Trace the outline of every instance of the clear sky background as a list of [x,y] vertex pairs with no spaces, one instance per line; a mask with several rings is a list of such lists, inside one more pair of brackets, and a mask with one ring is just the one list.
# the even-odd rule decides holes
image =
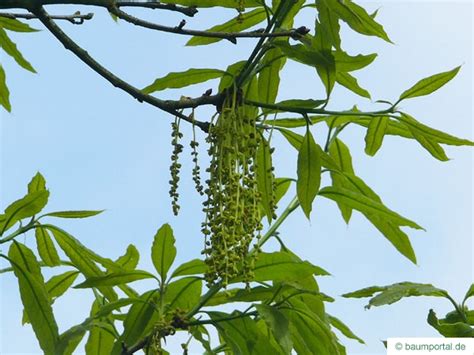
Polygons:
[[[89,209],[107,209],[102,215],[88,220],[57,222],[87,246],[105,256],[114,258],[123,253],[129,243],[134,243],[142,253],[139,268],[152,269],[149,254],[153,235],[163,223],[169,222],[175,230],[178,250],[177,263],[199,256],[202,244],[199,228],[203,215],[199,212],[201,200],[192,189],[189,154],[183,154],[181,215],[174,218],[169,205],[170,118],[167,114],[135,101],[100,78],[60,45],[46,30],[35,34],[12,36],[40,74],[34,75],[19,69],[3,54],[1,60],[7,71],[14,113],[1,112],[0,208],[22,196],[31,177],[39,170],[46,178],[51,194],[48,210]],[[411,298],[386,308],[364,310],[365,300],[346,300],[336,296],[363,287],[404,281],[425,282],[449,290],[455,299],[461,299],[473,280],[472,208],[473,174],[472,149],[465,147],[446,147],[451,161],[443,163],[435,160],[415,142],[387,136],[375,159],[364,155],[364,129],[349,126],[340,137],[351,147],[356,171],[382,198],[389,207],[424,226],[428,232],[408,230],[419,261],[417,267],[405,259],[357,212],[349,225],[345,225],[334,203],[317,198],[310,224],[300,211],[294,213],[281,228],[281,236],[289,248],[304,258],[330,271],[333,276],[320,279],[321,291],[336,297],[336,303],[328,305],[329,312],[344,320],[368,345],[345,341],[349,354],[384,354],[382,340],[390,337],[413,336],[438,336],[425,322],[429,308],[434,308],[440,316],[452,309],[446,300]],[[353,33],[343,26],[343,47],[351,54],[378,52],[380,56],[372,66],[356,74],[360,83],[372,93],[374,99],[396,99],[401,92],[423,77],[463,65],[457,78],[433,95],[404,102],[401,108],[430,126],[473,140],[472,71],[472,27],[473,5],[468,1],[363,2],[370,11],[380,8],[377,18],[384,26],[395,45]],[[141,88],[171,71],[181,71],[189,67],[225,69],[228,64],[247,58],[254,42],[241,40],[238,46],[223,42],[207,47],[184,48],[185,38],[139,29],[125,23],[115,24],[105,12],[97,9],[95,19],[81,26],[60,25],[109,69]],[[16,281],[12,275],[0,275],[0,354],[40,354],[30,326],[21,327],[21,306]],[[313,70],[290,62],[285,69],[279,98],[322,98],[324,92]],[[87,291],[73,290],[53,304],[61,332],[88,316],[91,297]],[[277,175],[294,177],[296,153],[278,137],[275,141]],[[343,110],[357,104],[365,110],[377,106],[339,87],[334,92],[330,108]],[[234,14],[204,9],[197,18],[188,20],[188,28],[205,28]],[[183,17],[155,11],[145,13],[148,18],[174,25]],[[307,9],[297,19],[295,25],[313,27],[313,10]],[[92,9],[74,7],[50,7],[51,13],[87,12]],[[210,82],[185,92],[190,96],[198,96],[217,83]],[[163,97],[178,98],[182,90],[166,92]],[[31,234],[21,239],[30,247],[34,246]],[[197,117],[205,120],[212,112],[204,110]],[[169,339],[176,354],[180,345]],[[322,137],[322,130],[316,127],[316,137]]]

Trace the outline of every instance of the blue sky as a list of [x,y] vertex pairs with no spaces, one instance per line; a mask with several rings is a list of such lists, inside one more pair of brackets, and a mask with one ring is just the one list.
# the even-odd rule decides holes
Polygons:
[[[40,74],[32,75],[19,69],[4,55],[0,58],[7,71],[12,98],[13,114],[0,113],[0,208],[22,195],[30,178],[39,170],[46,177],[51,194],[48,210],[87,209],[107,209],[102,215],[90,220],[57,222],[88,246],[107,257],[117,257],[133,242],[141,252],[140,269],[150,268],[149,251],[153,235],[162,224],[169,222],[175,230],[178,250],[177,263],[199,256],[203,244],[199,233],[201,200],[192,188],[190,158],[185,153],[181,191],[181,214],[177,218],[172,215],[168,200],[169,158],[171,151],[169,139],[170,118],[167,114],[135,101],[100,78],[60,45],[48,32],[13,37]],[[294,252],[331,272],[333,276],[319,280],[322,291],[333,296],[375,284],[381,285],[402,281],[428,282],[449,290],[456,299],[462,298],[469,284],[473,282],[472,205],[472,150],[465,147],[446,147],[450,162],[437,162],[416,143],[389,136],[374,159],[364,155],[364,130],[352,126],[340,136],[351,148],[356,172],[378,193],[389,207],[421,224],[428,232],[408,231],[418,257],[418,267],[407,261],[357,212],[348,226],[344,224],[334,203],[323,199],[316,199],[310,224],[299,211],[292,215],[281,229],[281,237]],[[463,65],[458,77],[437,93],[402,103],[402,108],[425,124],[473,140],[472,71],[472,4],[468,2],[406,1],[363,2],[371,11],[380,8],[378,18],[396,45],[354,34],[343,27],[343,47],[351,54],[378,52],[379,56],[372,66],[356,74],[360,83],[372,93],[374,99],[393,99],[422,77]],[[184,48],[185,39],[139,29],[124,23],[115,24],[104,11],[97,10],[95,19],[81,26],[62,24],[63,28],[109,69],[141,88],[171,71],[180,71],[190,67],[224,68],[229,64],[246,58],[252,47],[252,41],[243,41],[237,46],[224,42],[207,47]],[[365,301],[337,299],[328,307],[328,311],[344,320],[368,345],[345,341],[349,354],[384,354],[381,340],[389,337],[438,335],[424,322],[431,307],[442,315],[451,309],[446,301],[434,299],[410,299],[386,308],[364,310]],[[40,354],[30,327],[21,327],[21,308],[16,281],[10,274],[0,276],[0,354]],[[279,98],[322,98],[324,92],[313,70],[290,62],[286,68]],[[74,290],[53,305],[62,331],[87,317],[91,297],[84,291]],[[295,176],[295,152],[277,137],[276,163],[278,176]],[[334,91],[331,109],[346,109],[356,103],[362,108],[376,107],[374,103],[360,98],[339,87]],[[206,28],[216,20],[234,14],[203,10],[201,16],[188,21],[188,27]],[[296,21],[296,25],[312,26],[312,10],[306,10]],[[186,95],[197,96],[217,83],[210,82],[186,91]],[[50,13],[73,13],[77,7],[54,7]],[[166,23],[177,24],[182,17],[166,13]],[[181,90],[165,92],[162,97],[178,98]],[[150,19],[160,19],[160,12],[146,12]],[[206,119],[213,113],[203,110],[198,117]],[[28,246],[34,245],[30,234],[23,239]]]

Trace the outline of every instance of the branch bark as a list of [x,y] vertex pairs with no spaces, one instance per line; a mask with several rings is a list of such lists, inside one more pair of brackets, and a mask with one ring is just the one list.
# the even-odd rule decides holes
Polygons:
[[193,108],[204,105],[217,105],[221,100],[221,95],[203,96],[196,98],[189,98],[177,101],[169,100],[162,100],[150,95],[145,94],[139,89],[118,77],[104,67],[88,54],[88,52],[81,47],[62,31],[60,27],[54,22],[42,6],[29,9],[57,39],[63,44],[65,48],[71,51],[82,61],[86,64],[94,71],[108,81],[114,86],[126,92],[136,99],[140,102],[145,102],[197,126],[207,133],[209,125],[209,123],[205,122],[197,121],[177,111],[182,109]]
[[116,16],[121,19],[138,26],[154,30],[182,35],[216,38],[228,40],[235,44],[237,43],[237,38],[266,38],[285,37],[298,38],[310,31],[303,27],[286,31],[269,33],[263,30],[243,32],[215,32],[196,30],[186,29],[184,28],[185,22],[177,26],[172,27],[146,21],[131,15],[121,10],[117,7],[112,6],[108,10]]
[[[12,9],[16,8],[29,9],[36,6],[55,5],[83,5],[107,8],[109,8],[114,1],[108,0],[2,0],[0,4],[0,9]],[[135,1],[118,1],[114,4],[119,7],[136,7],[152,9],[160,9],[178,12],[191,17],[195,15],[198,11],[195,7],[186,7],[173,4],[164,4],[157,1],[143,1],[139,2]]]
[[[77,12],[71,15],[50,15],[50,18],[54,20],[64,20],[76,25],[84,24],[84,21],[93,19],[94,13],[82,14]],[[0,17],[8,18],[13,19],[23,19],[27,20],[38,19],[36,15],[32,14],[4,13],[0,13]]]

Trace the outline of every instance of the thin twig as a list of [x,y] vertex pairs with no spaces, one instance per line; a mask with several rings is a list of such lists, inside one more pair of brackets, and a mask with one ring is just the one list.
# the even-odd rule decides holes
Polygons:
[[209,123],[205,122],[197,121],[181,113],[176,111],[180,109],[193,108],[204,105],[216,105],[220,100],[220,95],[208,96],[203,96],[196,98],[187,98],[183,100],[176,101],[172,100],[162,100],[150,95],[145,94],[139,89],[118,77],[105,68],[92,57],[81,47],[62,31],[58,25],[53,21],[42,6],[30,9],[53,35],[63,44],[65,48],[71,51],[81,60],[97,73],[116,87],[126,92],[136,99],[140,102],[144,102],[161,109],[190,123],[193,123],[204,131],[208,130]]
[[[84,21],[93,19],[94,13],[82,14],[78,11],[71,15],[50,15],[50,18],[54,20],[64,20],[76,25],[80,25],[84,23]],[[28,13],[29,14],[7,13],[0,13],[0,17],[8,18],[13,19],[23,19],[27,20],[38,19],[36,15]]]
[[187,7],[179,6],[175,4],[164,4],[157,1],[117,1],[115,6],[122,7],[136,7],[152,9],[157,9],[168,10],[182,13],[188,16],[192,17],[198,12],[197,8],[193,6],[191,7]]
[[[61,5],[82,5],[100,7],[106,8],[110,7],[112,0],[37,0],[33,1],[29,0],[0,0],[0,9],[28,9],[32,6]],[[198,11],[196,7],[190,6],[192,7],[181,6],[173,4],[165,4],[158,1],[151,1],[147,0],[145,1],[117,1],[115,6],[122,7],[135,7],[151,9],[158,9],[178,12],[191,17],[195,15]]]
[[172,27],[146,21],[131,15],[121,10],[117,6],[113,6],[108,9],[114,15],[123,20],[138,26],[159,31],[183,35],[204,37],[224,39],[228,40],[235,44],[237,43],[237,38],[266,38],[285,37],[298,38],[307,33],[305,27],[301,27],[293,30],[270,33],[263,30],[259,30],[244,32],[214,32],[197,30],[185,29],[185,21],[182,21],[178,26]]

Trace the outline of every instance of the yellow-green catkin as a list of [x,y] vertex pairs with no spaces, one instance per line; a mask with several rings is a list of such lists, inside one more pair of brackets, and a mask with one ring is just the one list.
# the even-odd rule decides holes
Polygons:
[[183,145],[179,143],[180,139],[184,136],[180,131],[180,119],[176,118],[172,125],[172,132],[171,132],[173,151],[172,150],[170,170],[171,178],[169,182],[170,186],[169,194],[171,199],[172,208],[174,215],[178,215],[180,207],[178,203],[179,198],[178,187],[180,178],[179,174],[180,174],[181,165],[179,162],[179,156],[183,149]]
[[260,210],[261,198],[257,185],[256,174],[256,152],[261,138],[256,129],[256,119],[246,114],[245,107],[237,104],[235,95],[231,95],[225,102],[216,122],[211,125],[207,140],[209,144],[208,152],[211,158],[210,166],[207,170],[209,177],[206,190],[207,199],[204,203],[204,211],[206,215],[206,219],[202,226],[202,231],[206,237],[204,252],[208,269],[206,279],[209,285],[219,281],[226,285],[229,280],[239,276],[243,276],[243,281],[248,282],[253,278],[254,257],[248,257],[249,249],[253,240],[259,238],[262,227]]

